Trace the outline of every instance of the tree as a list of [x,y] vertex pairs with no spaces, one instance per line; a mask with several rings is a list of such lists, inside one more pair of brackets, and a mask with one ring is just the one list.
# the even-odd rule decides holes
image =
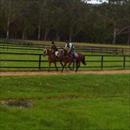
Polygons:
[[17,7],[18,1],[16,0],[11,1],[13,0],[8,0],[4,1],[6,0],[1,0],[1,8],[3,15],[3,17],[5,21],[4,20],[5,25],[3,25],[6,30],[6,38],[9,39],[10,33],[10,27],[11,23],[13,23],[16,18],[18,10],[17,12],[18,8]]

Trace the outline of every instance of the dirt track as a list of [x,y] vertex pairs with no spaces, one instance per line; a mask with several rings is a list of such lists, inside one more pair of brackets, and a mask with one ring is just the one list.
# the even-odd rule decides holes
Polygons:
[[105,70],[101,71],[80,71],[76,72],[68,71],[62,72],[58,71],[60,72],[52,71],[53,72],[49,71],[51,72],[39,71],[23,71],[19,72],[21,71],[13,72],[0,72],[0,76],[32,76],[41,75],[45,76],[50,75],[62,75],[77,74],[130,74],[130,70]]

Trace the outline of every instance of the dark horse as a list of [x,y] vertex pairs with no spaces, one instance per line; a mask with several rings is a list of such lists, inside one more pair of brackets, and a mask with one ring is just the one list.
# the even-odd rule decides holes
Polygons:
[[60,53],[60,56],[62,56],[62,62],[64,62],[62,69],[62,72],[68,63],[68,67],[70,68],[70,66],[73,62],[74,65],[74,62],[76,66],[75,71],[77,72],[80,66],[81,61],[85,66],[86,64],[85,59],[85,55],[84,55],[80,53],[76,53],[76,51],[73,55],[70,51],[68,54],[67,50],[63,49]]
[[61,49],[59,52],[59,58],[61,59],[62,63],[62,73],[65,67],[66,68],[67,65],[70,70],[72,68],[70,67],[73,62],[73,57],[70,55],[68,55],[66,50],[65,49]]

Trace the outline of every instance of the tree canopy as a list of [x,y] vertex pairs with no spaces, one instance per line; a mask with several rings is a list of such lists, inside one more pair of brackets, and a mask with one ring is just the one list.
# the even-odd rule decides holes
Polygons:
[[114,44],[118,43],[129,44],[130,40],[130,28],[126,29],[125,33],[121,32],[122,29],[130,26],[130,0],[109,0],[108,4],[105,3],[100,5],[90,5],[86,3],[81,0],[0,0],[0,38],[25,39],[51,40],[65,41],[66,40],[82,42],[112,43]]

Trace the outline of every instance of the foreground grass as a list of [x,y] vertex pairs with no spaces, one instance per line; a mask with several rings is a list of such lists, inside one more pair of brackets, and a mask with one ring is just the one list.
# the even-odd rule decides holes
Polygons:
[[43,76],[19,77],[0,77],[0,96],[1,100],[11,98],[19,99],[24,98],[30,98],[33,102],[33,107],[29,108],[7,107],[9,106],[0,105],[0,129],[3,130],[129,130],[130,126],[130,91],[130,75],[126,74],[127,75],[71,75],[49,76]]

